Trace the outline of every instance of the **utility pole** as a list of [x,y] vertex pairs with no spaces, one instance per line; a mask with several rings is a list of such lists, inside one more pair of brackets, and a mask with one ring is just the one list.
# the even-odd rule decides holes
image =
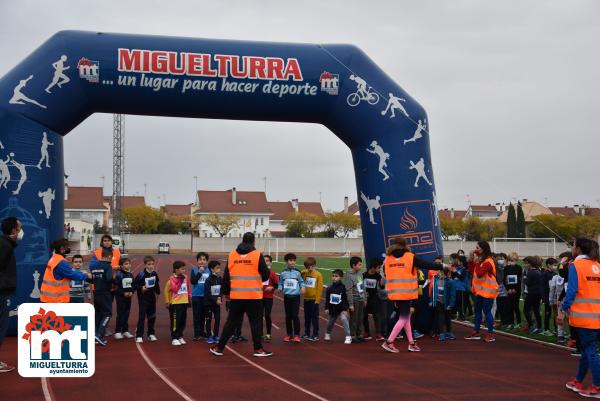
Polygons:
[[104,175],[100,177],[102,181],[102,193],[104,193],[105,181],[105,177]]
[[263,177],[264,185],[264,189],[265,195],[266,197],[267,189],[267,177],[265,177],[267,176]]
[[147,196],[147,183],[144,183],[144,198],[148,197]]
[[121,235],[122,217],[122,198],[125,192],[124,171],[125,166],[124,153],[125,132],[124,131],[124,116],[121,114],[114,114],[113,119],[113,192],[112,196],[113,224],[113,235]]

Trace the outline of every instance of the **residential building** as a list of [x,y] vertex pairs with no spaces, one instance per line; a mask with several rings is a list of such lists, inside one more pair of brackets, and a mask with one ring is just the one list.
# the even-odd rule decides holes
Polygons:
[[488,220],[497,219],[501,215],[505,208],[504,204],[497,204],[495,205],[490,204],[486,205],[469,205],[464,218],[467,219],[471,217],[476,217],[483,220]]
[[176,204],[168,204],[161,207],[162,212],[166,215],[174,217],[182,218],[186,218],[189,220],[192,213],[192,208],[193,204],[178,205]]
[[65,185],[64,200],[65,236],[71,243],[71,247],[73,251],[86,253],[90,250],[93,243],[94,229],[94,224],[109,226],[110,219],[109,210],[103,202],[102,187],[78,187]]

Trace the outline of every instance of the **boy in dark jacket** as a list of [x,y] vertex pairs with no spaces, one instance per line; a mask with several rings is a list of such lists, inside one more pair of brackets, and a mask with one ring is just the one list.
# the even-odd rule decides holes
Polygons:
[[350,334],[350,328],[348,312],[349,306],[345,284],[342,283],[343,273],[341,269],[335,269],[332,274],[332,284],[326,288],[326,300],[325,311],[329,316],[328,322],[326,328],[325,341],[331,341],[331,334],[333,327],[336,322],[338,317],[340,317],[344,328],[345,338],[344,344],[352,344],[352,338]]
[[127,258],[121,258],[119,262],[119,269],[115,275],[115,279],[117,287],[115,294],[116,303],[117,307],[116,326],[114,337],[117,340],[125,338],[129,339],[134,337],[128,330],[128,323],[131,307],[131,300],[134,292],[133,283],[133,275],[130,270],[131,266],[131,261]]
[[[541,333],[542,323],[540,312],[540,306],[544,293],[543,274],[541,270],[542,264],[542,259],[537,256],[528,256],[523,260],[527,272],[525,278],[525,282],[527,293],[525,297],[525,302],[524,306],[526,320],[527,318],[529,332],[533,334]],[[532,313],[535,319],[535,326],[532,319],[532,318]]]
[[368,271],[363,274],[363,281],[367,297],[367,302],[363,319],[365,334],[365,340],[372,339],[371,334],[368,315],[373,315],[375,334],[375,338],[377,341],[381,341],[385,340],[383,334],[386,330],[385,320],[383,314],[382,300],[380,298],[380,292],[384,281],[381,272],[382,261],[378,258],[375,258],[370,261],[370,265]]
[[108,342],[105,338],[106,330],[112,314],[112,296],[111,292],[115,279],[112,267],[111,268],[112,249],[102,249],[102,256],[100,260],[93,260],[90,264],[90,272],[92,276],[92,280],[94,291],[94,306],[95,312],[96,334],[95,338],[96,344],[106,346]]
[[157,295],[160,295],[160,289],[159,278],[155,270],[155,259],[151,256],[144,256],[144,270],[138,274],[134,281],[133,285],[137,292],[139,314],[136,333],[136,343],[143,343],[144,326],[146,318],[148,321],[148,329],[147,333],[149,341],[158,341],[155,334],[156,306]]
[[521,316],[520,305],[519,305],[521,296],[523,272],[521,266],[517,264],[519,257],[517,253],[513,252],[508,257],[508,264],[504,270],[504,284],[508,294],[508,315],[509,329],[521,329]]
[[[222,296],[221,287],[222,283],[221,270],[221,266],[219,262],[213,260],[208,263],[208,269],[212,274],[205,280],[204,287],[204,302],[206,321],[206,325],[205,325],[208,337],[207,342],[210,344],[215,344],[219,342],[220,311],[220,307],[222,303]],[[211,332],[211,321],[214,317],[214,326]]]

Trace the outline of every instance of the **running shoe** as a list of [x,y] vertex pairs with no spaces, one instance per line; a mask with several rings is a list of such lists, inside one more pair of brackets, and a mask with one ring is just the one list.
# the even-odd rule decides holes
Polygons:
[[254,352],[253,356],[258,357],[269,357],[273,355],[273,353],[269,351],[267,351],[262,348],[259,349],[254,351]]
[[382,348],[387,351],[393,353],[398,353],[399,351],[395,346],[393,342],[391,343],[384,341],[382,344]]
[[172,341],[172,345],[175,346],[180,346],[182,345],[180,341],[177,339],[173,339]]
[[363,339],[366,341],[372,340],[374,338],[369,334],[367,334]]
[[215,340],[215,343],[219,343],[220,339],[220,338],[219,336],[216,336],[212,338]]
[[446,337],[445,339],[445,334],[441,333],[443,334],[439,334],[438,339],[440,341],[445,341]]
[[570,348],[575,348],[576,346],[576,341],[571,339],[571,340],[568,341],[567,346]]
[[377,334],[375,340],[378,341],[384,341],[385,339],[381,334]]
[[15,367],[4,362],[0,361],[0,373],[6,373],[11,371],[15,369]]
[[184,345],[188,343],[182,338],[180,338],[178,339],[181,345]]
[[324,337],[324,340],[327,341],[331,341],[331,335],[330,333],[326,333]]
[[420,352],[421,350],[419,346],[418,346],[416,342],[413,342],[413,344],[409,344],[408,349],[409,352]]
[[109,342],[105,339],[101,338],[97,336],[95,338],[95,343],[102,346],[106,346],[108,343]]
[[202,338],[198,336],[194,336],[196,337],[193,337],[192,341],[197,342],[195,341],[200,341],[201,339]]
[[309,336],[308,340],[314,342],[318,342],[320,338],[319,337],[317,334],[316,336],[310,337]]
[[304,335],[302,335],[301,338],[305,340],[309,340],[310,338],[310,336],[306,334]]
[[219,348],[218,345],[213,345],[213,346],[209,348],[209,350],[213,355],[218,356],[223,356],[223,349]]
[[567,342],[564,336],[559,336],[556,342],[556,343],[561,345],[565,345]]
[[214,336],[213,338],[212,336],[208,338],[207,341],[208,344],[215,344],[216,342],[214,338]]
[[154,334],[150,334],[148,337],[149,341],[153,342],[158,340],[158,339]]
[[588,389],[583,390],[579,391],[579,394],[584,397],[591,398],[596,398],[600,399],[600,387],[598,387],[592,384]]
[[237,341],[240,342],[247,342],[248,340],[247,338],[241,335],[237,337]]
[[583,383],[573,378],[573,379],[566,383],[565,386],[566,388],[578,393],[583,390]]
[[300,342],[300,337],[297,335],[296,334],[293,338],[293,342],[296,343],[300,343],[301,341]]
[[141,337],[136,337],[136,338],[135,342],[138,343],[143,343],[143,338]]
[[484,341],[488,343],[495,342],[496,340],[496,339],[493,334],[494,333],[486,333],[484,336]]
[[479,332],[473,331],[469,336],[465,337],[465,340],[481,340],[481,336]]
[[452,333],[450,332],[445,334],[446,339],[451,340],[455,340],[456,338],[456,336]]
[[126,339],[130,339],[134,337],[130,332],[126,331],[127,332],[122,333],[123,337],[128,338]]
[[571,352],[570,351],[570,355],[574,357],[581,357],[581,352],[577,350],[575,350]]
[[114,335],[114,339],[116,340],[120,340],[124,338],[123,334],[121,333],[115,333]]
[[350,336],[346,336],[344,342],[344,344],[349,345],[347,344],[352,344],[352,337]]
[[413,330],[413,338],[415,339],[419,339],[425,336],[424,335],[424,334],[420,332],[417,330]]
[[289,336],[284,336],[283,338],[283,342],[289,343],[291,341],[291,337]]

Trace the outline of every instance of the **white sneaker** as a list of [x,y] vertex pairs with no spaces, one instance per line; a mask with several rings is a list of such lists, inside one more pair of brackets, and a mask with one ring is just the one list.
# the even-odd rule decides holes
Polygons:
[[179,341],[181,345],[185,345],[187,342],[182,338],[180,338]]
[[130,339],[134,337],[130,332],[127,331],[121,334],[125,337],[125,338]]
[[141,337],[137,337],[135,341],[137,343],[143,343],[143,338]]
[[344,344],[351,344],[352,342],[352,337],[350,336],[346,336],[345,339]]
[[177,346],[178,346],[182,345],[180,341],[176,339],[173,339],[172,341],[172,345]]
[[153,342],[158,340],[158,338],[153,334],[148,336],[149,341]]
[[114,335],[114,339],[119,340],[124,338],[122,333],[115,333]]
[[331,334],[327,333],[326,333],[324,337],[324,340],[327,341],[331,341]]

